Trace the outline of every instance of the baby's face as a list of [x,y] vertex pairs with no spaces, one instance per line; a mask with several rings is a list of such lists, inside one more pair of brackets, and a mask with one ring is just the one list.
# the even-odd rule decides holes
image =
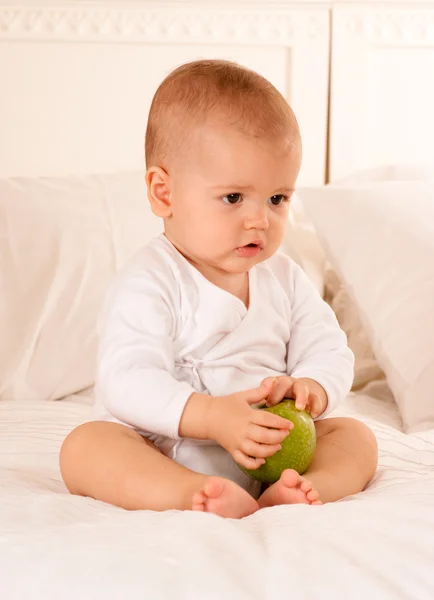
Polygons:
[[204,126],[197,132],[182,167],[178,165],[171,178],[170,190],[172,211],[170,218],[165,220],[166,235],[186,257],[198,266],[203,265],[229,273],[245,273],[256,264],[272,256],[278,249],[283,239],[290,201],[299,171],[301,159],[301,148],[299,143],[288,144],[281,140],[274,142],[254,139],[241,133],[236,128]]

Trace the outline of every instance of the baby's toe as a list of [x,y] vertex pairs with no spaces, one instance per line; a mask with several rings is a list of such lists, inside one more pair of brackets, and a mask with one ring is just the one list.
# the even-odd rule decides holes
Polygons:
[[222,494],[224,490],[224,486],[222,480],[218,478],[214,477],[210,477],[207,481],[204,488],[204,495],[206,499],[217,498]]
[[312,489],[312,484],[307,480],[303,478],[300,484],[300,488],[304,493],[308,494]]
[[296,487],[300,480],[300,477],[298,473],[294,470],[290,469],[287,469],[283,471],[281,475],[280,480],[286,487],[291,488]]
[[205,510],[205,505],[207,498],[203,491],[201,491],[193,494],[192,501],[192,510],[203,511]]
[[317,501],[319,497],[319,493],[315,490],[313,489],[306,494],[307,499],[311,502]]

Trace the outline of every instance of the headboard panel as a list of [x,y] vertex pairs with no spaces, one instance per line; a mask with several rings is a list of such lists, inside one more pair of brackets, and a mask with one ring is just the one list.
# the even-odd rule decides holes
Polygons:
[[218,57],[235,60],[262,73],[286,96],[296,112],[303,135],[304,161],[299,181],[302,185],[324,183],[326,152],[329,41],[329,12],[325,6],[318,5],[313,7],[280,3],[241,3],[235,8],[224,2],[219,6],[201,2],[182,4],[140,2],[135,4],[113,3],[104,5],[77,1],[58,5],[0,5],[0,68],[3,83],[0,101],[0,176],[26,176],[79,174],[143,168],[143,146],[146,117],[153,93],[164,76],[176,65],[195,58]]
[[390,164],[434,163],[433,139],[434,135],[434,2],[416,2],[408,1],[404,3],[335,3],[333,10],[330,128],[330,180],[338,180],[360,171]]

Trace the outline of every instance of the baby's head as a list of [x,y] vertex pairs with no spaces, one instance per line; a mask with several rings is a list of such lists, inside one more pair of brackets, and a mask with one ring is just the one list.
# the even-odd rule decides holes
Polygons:
[[150,111],[146,135],[146,154],[148,194],[154,214],[163,218],[166,236],[186,258],[196,265],[234,274],[246,272],[255,264],[270,257],[279,247],[283,239],[289,204],[300,168],[301,156],[301,142],[296,118],[285,100],[272,84],[258,74],[233,63],[219,60],[204,60],[183,65],[172,72],[161,84],[154,97]]

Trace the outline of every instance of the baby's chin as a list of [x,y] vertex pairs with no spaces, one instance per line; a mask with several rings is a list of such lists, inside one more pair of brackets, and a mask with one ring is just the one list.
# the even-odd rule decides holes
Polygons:
[[213,261],[215,266],[220,269],[232,274],[239,274],[247,272],[256,265],[261,263],[271,257],[274,253],[270,253],[265,250],[255,253],[244,255],[235,251],[228,256],[221,260],[217,260]]
[[247,272],[256,265],[263,262],[271,257],[279,248],[274,249],[270,246],[266,246],[258,251],[253,249],[251,251],[235,248],[226,250],[218,248],[217,251],[208,248],[205,250],[195,247],[187,242],[183,247],[181,252],[185,258],[201,271],[209,270],[223,274],[232,275],[238,275]]

